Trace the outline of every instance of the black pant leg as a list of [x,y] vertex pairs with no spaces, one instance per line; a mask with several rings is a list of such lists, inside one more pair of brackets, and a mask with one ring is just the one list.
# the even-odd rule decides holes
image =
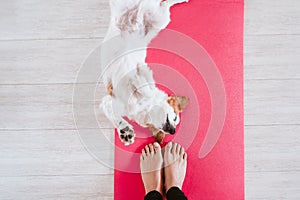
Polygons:
[[167,200],[188,200],[184,193],[177,187],[171,187],[167,192],[166,194]]
[[157,191],[156,190],[149,192],[144,198],[144,200],[162,200],[162,195]]

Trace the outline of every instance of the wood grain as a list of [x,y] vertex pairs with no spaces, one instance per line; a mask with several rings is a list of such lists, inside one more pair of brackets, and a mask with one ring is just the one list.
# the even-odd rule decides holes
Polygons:
[[1,1],[1,15],[6,17],[0,19],[0,27],[6,27],[0,29],[0,40],[24,40],[57,39],[82,38],[92,38],[103,37],[106,32],[109,20],[109,13],[108,0],[87,0],[83,1],[79,0],[54,0],[48,1],[32,0],[28,1],[18,0],[12,1]]
[[245,35],[272,35],[285,34],[283,35],[290,34],[300,34],[300,20],[299,9],[300,3],[296,0],[288,0],[284,1],[278,0],[269,1],[251,0],[245,0]]
[[[109,149],[110,145],[109,141],[113,139],[114,133],[111,129],[103,130],[105,129],[99,130],[95,129],[93,130],[46,130],[24,131],[1,131],[0,134],[1,139],[0,148],[0,161],[1,165],[0,170],[0,177],[31,176],[43,175],[47,176],[70,175],[99,174],[103,174],[112,175],[113,171],[113,152]],[[97,151],[92,152],[96,154],[91,156],[90,152],[85,149],[84,146],[91,148],[97,148]],[[94,146],[94,142],[90,141],[96,141],[98,146]],[[105,136],[109,138],[109,140],[104,140]]]
[[[1,77],[0,84],[35,84],[72,83],[81,81],[83,83],[88,82],[92,82],[94,73],[92,70],[79,80],[77,80],[77,73],[79,72],[86,60],[93,50],[101,44],[102,39],[89,39],[63,40],[48,40],[18,41],[0,41],[0,61],[1,59],[0,71]],[[97,69],[101,66],[96,64],[91,66]]]
[[33,200],[39,200],[44,199],[48,200],[53,199],[80,200],[84,200],[88,199],[95,200],[112,200],[113,190],[110,184],[106,184],[113,182],[113,176],[109,175],[72,175],[64,176],[30,176],[8,177],[0,177],[0,196],[2,200],[13,200],[11,199],[26,200],[30,199]]
[[246,173],[245,179],[247,184],[246,191],[246,199],[255,200],[269,199],[271,200],[275,199],[288,200],[296,200],[300,198],[299,188],[300,176],[299,170],[292,172],[273,172],[255,173]]
[[[45,85],[0,85],[0,91],[2,95],[0,99],[0,112],[5,114],[0,115],[0,126],[2,130],[10,130],[51,129],[75,129],[74,118],[77,122],[77,128],[112,128],[111,124],[99,109],[100,100],[105,93],[106,93],[104,85],[82,84],[75,85],[71,84],[57,84],[49,85]],[[78,88],[79,94],[76,98],[72,96],[74,87]]]
[[263,174],[266,172],[288,172],[292,173],[300,170],[300,157],[295,155],[300,152],[300,140],[299,135],[300,129],[300,125],[273,125],[269,126],[245,126],[245,170],[246,174],[251,173]]
[[245,82],[245,125],[262,125],[285,124],[299,124],[300,120],[300,89],[299,91],[300,80],[295,80],[253,80]]
[[246,35],[245,38],[244,62],[245,64],[245,76],[246,84],[248,80],[259,79],[265,80],[274,79],[280,79],[284,80],[295,79],[300,79],[300,59],[298,59],[298,55],[300,55],[300,35]]

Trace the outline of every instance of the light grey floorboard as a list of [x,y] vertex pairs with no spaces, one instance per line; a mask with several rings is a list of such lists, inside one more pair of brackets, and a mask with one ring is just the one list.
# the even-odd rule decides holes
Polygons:
[[71,175],[65,176],[61,175],[59,176],[29,176],[7,177],[0,177],[0,194],[1,200],[39,200],[43,199],[50,200],[62,199],[71,200],[83,200],[87,199],[96,200],[111,200],[113,195],[113,189],[110,184],[113,183],[113,176],[109,175]]
[[87,38],[94,38],[103,37],[106,32],[109,20],[108,14],[109,16],[108,0],[53,0],[49,1],[33,0],[28,1],[20,0],[15,0],[11,1],[1,1],[0,12],[2,16],[0,20],[0,32],[0,40],[26,40],[49,39]]
[[[81,39],[67,40],[61,39],[63,40],[48,40],[18,41],[0,41],[0,61],[1,59],[0,71],[1,77],[0,84],[35,84],[72,83],[76,82],[77,74],[81,69],[85,61],[93,50],[101,44],[102,39]],[[79,80],[82,82],[92,82],[92,78],[93,72],[84,74],[87,75]],[[97,63],[93,67],[97,70]]]
[[245,55],[245,83],[247,84],[248,80],[259,79],[265,80],[276,79],[276,80],[281,79],[285,80],[296,79],[300,79],[300,59],[298,58],[300,54],[300,35],[246,35],[251,33],[246,31],[244,40],[245,44],[244,57]]
[[300,124],[300,89],[299,91],[300,80],[295,80],[250,80],[245,83],[245,125],[261,125],[284,124]]
[[300,34],[300,28],[299,23],[300,25],[299,5],[300,5],[298,0],[284,0],[286,1],[278,0],[263,0],[265,1],[257,0],[245,0],[245,35],[260,35],[265,34],[269,35],[288,34]]
[[[110,128],[112,127],[110,123],[104,116],[99,109],[100,99],[106,94],[106,90],[103,84],[96,85],[92,84],[49,84],[39,85],[36,84],[32,85],[0,85],[1,98],[0,99],[0,112],[3,113],[0,117],[0,130],[12,130],[59,129],[75,129],[74,119],[74,115],[77,122],[80,118],[81,121],[77,123],[77,128]],[[72,96],[74,87],[79,90],[79,95],[75,97]]]
[[[113,138],[113,131],[109,129],[105,130],[95,129],[91,130],[57,130],[11,131],[0,131],[0,136],[1,140],[0,147],[0,177],[34,176],[42,176],[75,175],[94,174],[111,175],[113,172],[113,153],[110,148],[111,144],[107,143]],[[86,146],[90,148],[94,147],[94,143],[98,143],[96,159],[83,147]],[[87,137],[95,139],[95,141],[82,140],[82,137]],[[104,136],[92,137],[90,136],[101,134]],[[106,136],[109,140],[103,140]]]
[[266,172],[288,172],[292,174],[300,170],[300,157],[295,156],[300,152],[300,139],[299,135],[300,129],[300,125],[272,125],[268,126],[245,126],[245,166],[246,178],[249,173],[253,174],[257,173],[257,175],[262,174]]
[[299,188],[300,176],[300,171],[293,171],[291,172],[269,172],[259,173],[255,172],[246,174],[246,179],[247,187],[245,188],[246,192],[246,199],[253,200],[280,200],[284,199],[289,200],[296,200],[300,198]]

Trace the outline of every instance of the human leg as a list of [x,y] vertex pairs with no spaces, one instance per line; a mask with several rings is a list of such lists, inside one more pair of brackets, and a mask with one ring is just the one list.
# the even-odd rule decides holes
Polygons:
[[162,157],[161,148],[159,144],[157,143],[153,143],[155,144],[150,144],[145,146],[140,157],[140,166],[141,170],[142,178],[144,184],[146,195],[144,199],[147,200],[162,200],[163,191],[162,170],[163,159]]
[[164,158],[164,163],[165,181],[165,185],[167,193],[166,194],[168,200],[187,200],[187,198],[183,192],[181,191],[185,176],[186,172],[187,162],[187,155],[182,146],[176,143],[171,143],[171,142],[166,145],[165,149]]

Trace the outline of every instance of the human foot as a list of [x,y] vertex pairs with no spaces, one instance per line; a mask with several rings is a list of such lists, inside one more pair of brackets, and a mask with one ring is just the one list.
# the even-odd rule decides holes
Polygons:
[[184,180],[186,172],[187,162],[187,155],[182,146],[176,143],[171,143],[171,142],[166,145],[165,149],[164,158],[164,163],[165,183],[166,191],[167,191],[172,187],[177,187],[182,190],[182,187]]
[[163,157],[162,159],[161,146],[156,142],[153,145],[151,144],[145,146],[140,157],[140,165],[143,183],[145,188],[146,194],[154,190],[160,192],[162,196],[163,194],[162,171]]

